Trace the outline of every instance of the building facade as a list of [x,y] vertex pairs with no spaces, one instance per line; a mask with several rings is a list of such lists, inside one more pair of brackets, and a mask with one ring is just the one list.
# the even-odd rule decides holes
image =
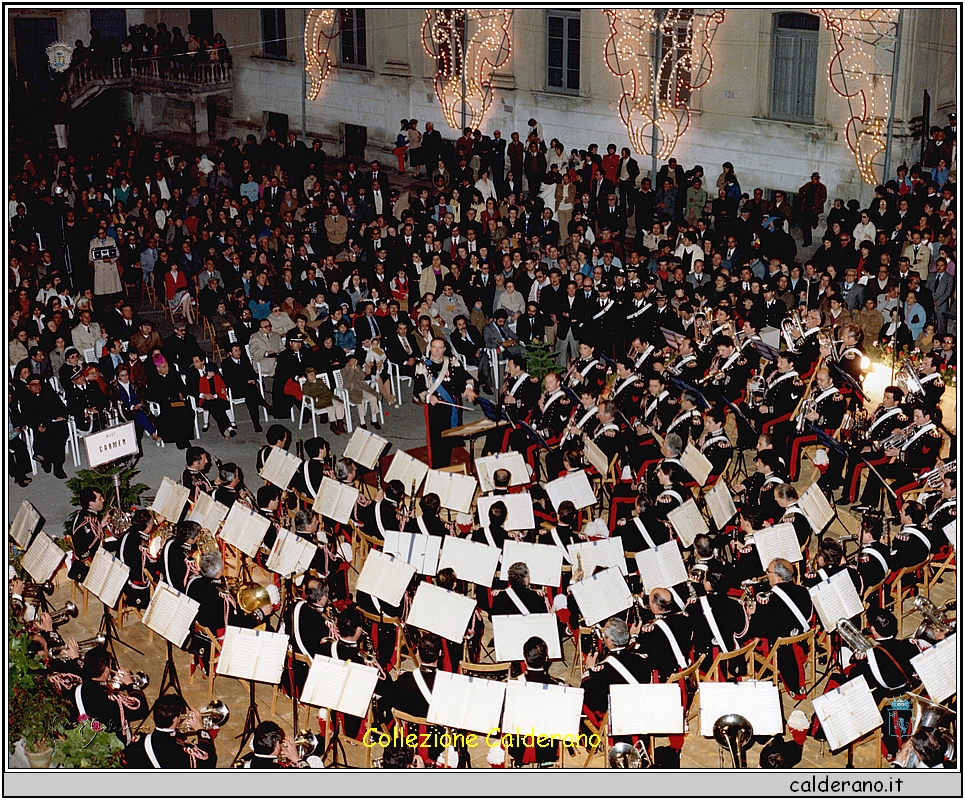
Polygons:
[[[201,99],[154,91],[154,98],[135,98],[129,113],[141,131],[163,131],[216,136],[263,134],[269,126],[303,132],[322,139],[331,154],[351,153],[394,163],[391,152],[402,117],[434,122],[445,138],[454,140],[460,133],[447,125],[433,83],[441,62],[422,45],[426,10],[411,7],[339,9],[340,29],[328,49],[332,67],[315,99],[302,101],[307,88],[303,31],[308,9],[217,9],[11,10],[10,49],[21,76],[38,67],[36,53],[26,52],[45,37],[87,42],[91,26],[118,33],[140,22],[221,32],[233,55],[230,85]],[[818,169],[832,196],[870,198],[874,188],[862,179],[844,130],[860,99],[849,101],[829,83],[829,62],[837,43],[822,16],[805,7],[727,9],[709,45],[714,71],[689,100],[690,124],[672,152],[684,167],[701,163],[712,180],[725,160],[733,163],[744,191],[754,188],[794,190]],[[547,139],[556,136],[568,150],[591,143],[631,145],[619,108],[624,86],[603,57],[611,29],[605,9],[512,9],[508,26],[509,58],[491,75],[492,99],[480,127],[487,133],[520,131],[524,138],[528,119],[536,117]],[[959,25],[957,8],[907,8],[903,14],[895,85],[892,166],[916,161],[920,141],[911,134],[921,123],[924,92],[930,94],[930,124],[944,126],[958,96],[956,35]],[[879,90],[888,91],[893,77],[889,73],[875,80]],[[883,182],[881,155],[875,159],[877,180]],[[882,59],[888,73],[892,68],[891,52]],[[646,175],[651,157],[639,156]]]

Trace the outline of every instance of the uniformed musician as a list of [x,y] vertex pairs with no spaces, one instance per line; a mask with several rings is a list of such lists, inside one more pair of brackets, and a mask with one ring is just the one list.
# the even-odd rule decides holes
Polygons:
[[416,364],[413,390],[414,400],[426,405],[429,456],[431,464],[435,468],[449,466],[453,449],[457,442],[452,438],[443,438],[442,432],[461,425],[462,416],[460,397],[472,403],[477,397],[477,384],[456,359],[446,355],[446,340],[436,336],[430,343],[428,357]]
[[[131,723],[147,718],[150,706],[143,692],[133,687],[133,677],[127,668],[114,669],[113,657],[106,646],[96,646],[84,655],[84,668],[83,683],[67,692],[76,713],[73,718],[85,716],[98,721],[106,730],[117,735],[122,742],[129,742],[132,734]],[[120,688],[114,688],[111,679],[115,673]]]
[[[718,654],[738,649],[748,631],[749,621],[745,608],[738,600],[727,595],[727,579],[721,563],[709,567],[702,574],[703,595],[688,599],[687,613],[690,618],[693,630],[694,658],[705,655],[705,664],[708,669]],[[746,662],[742,659],[732,659],[727,662],[727,674],[712,676],[712,680],[729,680],[743,675],[746,670]]]
[[[167,694],[158,698],[153,707],[155,729],[152,733],[135,735],[123,752],[124,764],[127,768],[142,769],[213,769],[217,767],[217,755],[214,741],[197,709],[188,707],[184,699],[176,694]],[[178,729],[183,725],[189,726],[190,734],[181,734]],[[187,735],[197,735],[197,740],[194,744],[187,740]]]
[[[745,413],[755,430],[760,432],[765,424],[773,424],[773,422],[794,412],[804,392],[804,384],[801,380],[795,367],[795,355],[787,351],[782,351],[778,357],[775,365],[769,365],[764,372],[765,388],[762,403],[756,408],[748,407]],[[744,427],[738,426],[738,441],[746,450],[753,446],[753,432]]]
[[185,456],[186,468],[182,471],[181,485],[190,490],[189,500],[193,502],[197,500],[198,492],[203,492],[210,495],[214,494],[214,486],[206,474],[211,464],[210,456],[206,450],[199,446],[190,446],[186,451]]
[[105,535],[100,517],[105,505],[105,496],[94,487],[84,487],[79,496],[81,507],[76,513],[72,525],[71,537],[73,558],[68,577],[81,583],[86,577],[95,552],[104,541]]
[[606,367],[602,360],[596,353],[597,349],[595,344],[585,340],[579,343],[579,357],[570,364],[564,379],[564,384],[572,389],[587,388],[597,397],[606,386]]
[[691,663],[690,657],[693,637],[693,626],[687,614],[679,612],[670,591],[666,588],[656,588],[650,591],[648,600],[650,610],[654,615],[653,622],[642,627],[633,646],[638,653],[645,656],[648,664],[654,672],[654,682],[665,682],[672,673],[686,669]]
[[847,470],[844,477],[841,497],[837,501],[842,504],[852,504],[857,496],[862,473],[867,467],[866,460],[876,467],[888,463],[889,459],[877,448],[876,443],[885,439],[908,425],[909,419],[901,405],[904,398],[904,391],[899,386],[889,386],[884,389],[881,403],[871,416],[870,423],[863,436],[851,441]]
[[[817,437],[810,429],[811,424],[821,429],[829,436],[833,436],[842,423],[846,409],[845,398],[835,386],[830,373],[827,369],[821,369],[816,373],[813,386],[810,393],[802,402],[801,408],[796,419],[778,425],[775,430],[775,435],[779,441],[790,442],[790,455],[788,463],[791,481],[797,481],[803,447],[818,441]],[[829,478],[822,476],[822,488],[829,489],[834,487],[828,486]]]

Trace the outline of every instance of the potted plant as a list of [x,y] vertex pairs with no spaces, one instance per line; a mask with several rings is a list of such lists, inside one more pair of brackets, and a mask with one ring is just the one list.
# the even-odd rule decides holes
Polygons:
[[67,714],[65,703],[61,698],[48,689],[32,692],[20,706],[21,720],[20,725],[25,743],[25,752],[32,768],[46,768],[50,766],[54,743]]
[[62,737],[56,740],[53,750],[52,765],[59,767],[88,769],[119,768],[121,764],[121,756],[124,746],[118,737],[104,728],[101,723],[82,714],[76,726],[62,730]]

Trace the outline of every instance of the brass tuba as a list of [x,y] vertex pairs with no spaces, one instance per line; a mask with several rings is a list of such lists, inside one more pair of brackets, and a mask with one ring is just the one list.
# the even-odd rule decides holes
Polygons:
[[720,717],[714,724],[713,729],[714,737],[718,744],[729,751],[732,757],[734,769],[746,769],[746,750],[753,737],[753,729],[750,722],[744,717],[738,714],[728,714]]
[[[915,722],[913,726],[912,736],[922,729],[932,729],[936,735],[947,744],[943,757],[945,761],[954,761],[956,756],[956,742],[950,728],[956,716],[956,712],[912,692],[908,692],[904,696],[909,698],[913,706]],[[919,763],[918,755],[913,746],[913,740],[910,736],[895,758],[894,764],[906,769],[915,769]]]
[[266,587],[256,582],[251,582],[238,585],[235,590],[235,596],[239,606],[245,613],[250,614],[265,605],[272,605],[272,601],[270,596]]
[[608,751],[607,758],[607,763],[609,768],[614,769],[641,769],[643,762],[643,758],[642,753],[646,751],[641,747],[639,748],[626,742],[618,742]]
[[923,621],[911,638],[920,639],[934,644],[956,630],[955,621],[949,621],[945,612],[947,607],[938,607],[929,599],[923,596],[919,596],[914,599],[915,607],[923,617]]
[[876,642],[857,628],[849,619],[842,618],[837,621],[836,630],[842,638],[853,651],[857,653],[865,653],[876,646]]

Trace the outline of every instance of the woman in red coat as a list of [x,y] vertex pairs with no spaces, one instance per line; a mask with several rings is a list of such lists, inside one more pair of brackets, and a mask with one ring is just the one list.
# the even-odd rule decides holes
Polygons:
[[217,367],[214,363],[208,362],[205,367],[205,375],[199,379],[199,395],[201,407],[210,413],[217,423],[220,432],[226,440],[231,438],[237,434],[237,429],[229,420],[227,413],[229,406],[229,400],[228,389],[221,376]]
[[186,321],[190,324],[194,323],[193,305],[194,301],[188,289],[188,281],[186,275],[179,268],[177,262],[171,261],[169,265],[169,271],[164,274],[165,296],[172,314],[180,309]]

